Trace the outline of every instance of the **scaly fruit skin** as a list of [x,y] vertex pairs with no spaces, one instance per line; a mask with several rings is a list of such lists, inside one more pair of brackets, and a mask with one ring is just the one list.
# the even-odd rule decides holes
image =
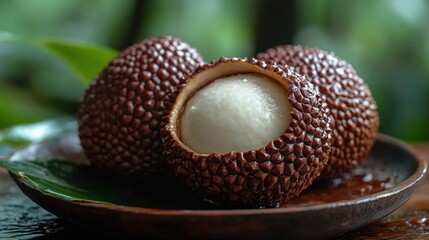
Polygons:
[[[186,184],[205,198],[217,202],[221,202],[243,207],[273,207],[278,206],[294,196],[298,195],[318,177],[328,160],[331,141],[330,129],[326,106],[312,86],[303,78],[287,69],[283,70],[275,65],[268,64],[260,60],[252,59],[234,59],[221,58],[220,60],[200,67],[185,83],[179,86],[177,91],[168,96],[165,103],[168,109],[167,114],[163,119],[161,132],[163,139],[165,155],[171,167],[175,170],[175,174],[183,179]],[[176,100],[184,89],[205,72],[211,69],[224,69],[229,64],[239,64],[245,68],[250,69],[258,68],[275,75],[288,83],[289,101],[292,107],[290,124],[282,135],[268,143],[265,147],[258,149],[242,152],[231,152],[224,154],[198,154],[192,151],[181,142],[176,125],[174,105],[179,104]]]
[[356,73],[352,66],[345,61],[337,57],[332,53],[317,49],[290,45],[284,45],[275,47],[257,55],[257,59],[267,60],[271,60],[283,66],[286,66],[296,72],[305,76],[309,82],[313,83],[327,104],[330,114],[333,132],[332,136],[334,140],[329,162],[322,173],[322,178],[328,179],[339,176],[345,172],[349,172],[361,163],[368,155],[371,148],[375,141],[376,135],[378,129],[379,121],[376,104],[368,87],[364,82]]
[[165,172],[167,164],[162,155],[162,146],[159,131],[159,124],[165,110],[164,97],[170,92],[175,90],[182,77],[193,72],[203,61],[197,52],[187,44],[171,36],[163,36],[159,38],[149,38],[126,49],[110,62],[87,90],[78,112],[79,136],[86,155],[93,165],[104,171],[119,175],[139,178]]

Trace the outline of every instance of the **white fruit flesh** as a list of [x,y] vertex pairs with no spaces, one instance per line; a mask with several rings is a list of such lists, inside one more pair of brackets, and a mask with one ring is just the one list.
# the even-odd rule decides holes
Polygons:
[[180,133],[182,142],[196,153],[206,154],[213,153],[226,153],[232,151],[242,151],[255,150],[265,146],[271,141],[280,136],[286,129],[290,122],[290,105],[288,99],[288,92],[285,86],[266,76],[259,74],[240,74],[218,79],[201,89],[187,102],[182,116]]

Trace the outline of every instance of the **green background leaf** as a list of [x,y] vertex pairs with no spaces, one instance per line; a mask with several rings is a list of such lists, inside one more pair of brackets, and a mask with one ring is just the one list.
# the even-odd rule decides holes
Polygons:
[[0,41],[3,41],[29,44],[40,48],[49,51],[60,59],[86,84],[88,84],[93,81],[102,69],[116,56],[118,52],[111,48],[93,43],[72,40],[70,39],[53,39],[45,38],[47,39],[30,38],[6,32],[0,32]]
[[113,50],[113,49],[90,43],[79,42],[63,39],[42,39],[35,42],[40,46],[51,52],[57,56],[62,60],[87,84],[93,81],[105,66],[117,55],[117,51]]

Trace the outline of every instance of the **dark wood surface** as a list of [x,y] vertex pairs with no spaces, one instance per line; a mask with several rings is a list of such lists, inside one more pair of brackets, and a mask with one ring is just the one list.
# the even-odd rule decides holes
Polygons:
[[[96,233],[90,232],[60,219],[47,212],[36,205],[23,194],[21,192],[9,176],[6,171],[0,169],[0,239],[94,239],[101,238]],[[368,226],[345,234],[334,239],[429,239],[429,176],[427,176],[424,184],[412,198],[400,208],[391,214],[379,221]],[[429,162],[429,143],[413,144],[417,154]],[[104,235],[101,239],[107,239]]]

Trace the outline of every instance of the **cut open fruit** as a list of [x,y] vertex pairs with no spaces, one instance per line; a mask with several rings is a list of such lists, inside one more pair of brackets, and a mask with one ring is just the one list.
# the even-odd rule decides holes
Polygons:
[[[221,58],[220,60],[201,67],[187,79],[186,83],[178,87],[178,91],[170,94],[166,99],[167,115],[163,119],[161,132],[164,145],[164,152],[168,161],[178,175],[193,189],[209,200],[247,206],[269,207],[276,206],[296,195],[309,186],[320,173],[326,164],[331,142],[329,120],[326,107],[317,92],[305,79],[289,70],[283,70],[275,65],[254,59],[233,59]],[[259,129],[251,129],[256,126],[272,128],[269,132],[258,136]],[[244,136],[236,136],[240,132]],[[206,147],[205,142],[211,143]],[[193,113],[196,108],[201,108]]]
[[183,143],[197,153],[226,153],[232,151],[246,151],[263,147],[269,142],[283,133],[290,122],[290,111],[291,107],[287,98],[289,94],[287,90],[287,86],[264,75],[252,73],[254,74],[239,74],[221,78],[215,80],[200,90],[189,100],[184,108],[183,115],[180,122],[181,126],[180,133]]

